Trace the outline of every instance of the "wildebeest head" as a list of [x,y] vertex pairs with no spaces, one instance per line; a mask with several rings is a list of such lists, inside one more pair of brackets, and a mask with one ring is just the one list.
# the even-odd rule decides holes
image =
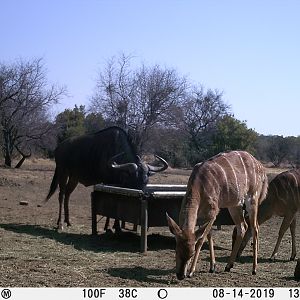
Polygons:
[[137,189],[144,189],[147,184],[149,180],[149,176],[159,172],[163,171],[168,168],[168,163],[162,158],[156,155],[155,156],[163,165],[159,167],[153,166],[142,161],[140,157],[138,156],[135,157],[135,162],[126,163],[120,164],[116,163],[117,158],[124,155],[124,152],[116,155],[110,159],[109,163],[112,168],[118,172],[119,182],[122,187]]

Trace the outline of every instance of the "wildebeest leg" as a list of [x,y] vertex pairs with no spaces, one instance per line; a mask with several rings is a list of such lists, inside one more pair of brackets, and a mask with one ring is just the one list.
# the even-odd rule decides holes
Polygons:
[[71,177],[69,177],[68,183],[66,187],[64,202],[64,210],[65,218],[64,222],[68,225],[66,226],[71,226],[71,224],[69,218],[69,201],[70,195],[74,190],[76,187],[79,181]]
[[123,221],[121,223],[121,228],[124,229],[126,228],[126,223],[127,222]]
[[118,233],[122,232],[122,230],[120,224],[120,220],[116,219],[115,219],[113,227],[114,228],[116,233]]
[[59,197],[59,215],[58,219],[57,224],[58,229],[61,230],[63,229],[63,225],[61,219],[62,216],[63,202],[65,189],[61,187],[60,186]]
[[[113,228],[115,229],[116,233],[120,233],[122,231],[120,225],[120,221],[118,220],[114,220],[114,223]],[[110,225],[110,218],[108,217],[107,216],[104,228],[104,231],[109,232],[109,233],[113,231],[111,230]]]
[[62,230],[63,229],[63,225],[61,220],[62,216],[63,203],[66,189],[66,187],[68,176],[62,169],[57,169],[58,182],[59,186],[59,215],[57,223],[58,229],[58,230]]
[[107,233],[112,233],[112,230],[110,226],[110,218],[108,217],[106,217],[106,223],[105,221],[104,231]]
[[110,220],[110,218],[108,217],[106,217],[106,223],[105,221],[104,231],[110,230],[109,226]]
[[[110,225],[110,218],[108,217],[107,216],[105,224],[104,229],[105,232],[109,232],[109,233],[113,231],[111,230]],[[116,231],[117,232],[121,232],[121,228],[118,220],[115,220],[114,223],[113,227]],[[122,228],[125,228],[125,222],[122,221]]]

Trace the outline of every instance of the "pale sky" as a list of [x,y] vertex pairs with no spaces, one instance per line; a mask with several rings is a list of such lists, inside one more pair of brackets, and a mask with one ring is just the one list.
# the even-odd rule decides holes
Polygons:
[[300,136],[300,122],[298,117],[300,110],[299,92],[300,88],[300,0],[253,0],[249,1],[211,0],[118,0],[0,0],[1,13],[0,22],[0,33],[1,37],[0,54],[0,62],[12,62],[18,58],[29,59],[43,57],[50,83],[56,82],[67,86],[70,96],[64,100],[53,110],[57,112],[82,104],[87,105],[95,87],[98,72],[105,64],[106,60],[121,53],[135,55],[137,63],[154,64],[176,69],[179,75],[187,76],[191,82],[202,84],[205,88],[216,89],[224,92],[224,101],[230,105],[236,118],[247,121],[248,126],[261,134],[291,135]]

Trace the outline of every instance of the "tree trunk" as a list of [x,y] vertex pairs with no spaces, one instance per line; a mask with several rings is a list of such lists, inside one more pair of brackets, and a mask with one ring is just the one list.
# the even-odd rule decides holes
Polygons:
[[12,141],[10,133],[6,130],[3,130],[4,151],[5,163],[6,166],[11,167],[12,161],[11,157],[12,157],[13,148],[11,146],[12,144],[11,139]]
[[28,155],[24,154],[16,145],[15,147],[17,150],[22,156],[22,157],[21,159],[15,167],[16,168],[20,168],[25,160],[25,159],[30,157],[31,155],[31,150],[30,153]]
[[15,167],[17,169],[21,167],[26,158],[24,155],[22,158]]
[[9,167],[11,167],[11,162],[12,164],[11,157],[11,156],[7,150],[5,153],[5,165]]

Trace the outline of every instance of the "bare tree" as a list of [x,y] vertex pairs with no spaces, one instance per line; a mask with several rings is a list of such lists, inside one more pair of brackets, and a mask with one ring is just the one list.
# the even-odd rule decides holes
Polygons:
[[163,68],[157,65],[150,67],[143,65],[139,68],[134,70],[130,68],[130,62],[133,57],[127,57],[123,55],[119,60],[111,59],[107,64],[105,70],[100,73],[97,89],[95,94],[91,101],[91,109],[102,113],[106,119],[126,129],[128,129],[134,139],[139,151],[143,150],[145,141],[148,139],[149,130],[155,125],[160,124],[171,124],[175,112],[178,112],[178,106],[186,91],[186,79],[178,76],[177,72],[173,69]]
[[270,136],[268,140],[269,140],[269,144],[266,150],[266,154],[269,160],[277,167],[287,159],[288,159],[289,151],[290,151],[289,146],[286,139],[282,136],[278,136],[276,135],[274,136]]
[[[199,157],[203,151],[207,151],[209,147],[208,143],[212,142],[211,138],[217,122],[220,118],[229,113],[230,107],[222,100],[222,92],[209,90],[205,91],[202,86],[198,87],[195,87],[188,93],[181,106],[183,111],[183,126],[189,137],[190,143],[190,152],[191,157],[196,156],[195,161],[199,160]],[[191,158],[192,161],[195,158]]]
[[42,59],[36,59],[26,62],[21,60],[11,64],[0,63],[0,121],[3,143],[2,148],[4,155],[6,165],[11,166],[11,161],[14,149],[18,149],[18,153],[23,153],[23,157],[29,155],[24,152],[30,152],[30,144],[40,139],[48,133],[51,129],[51,125],[48,114],[50,106],[56,103],[66,92],[66,88],[53,85],[49,86],[47,82],[46,73],[45,69],[42,63]]

